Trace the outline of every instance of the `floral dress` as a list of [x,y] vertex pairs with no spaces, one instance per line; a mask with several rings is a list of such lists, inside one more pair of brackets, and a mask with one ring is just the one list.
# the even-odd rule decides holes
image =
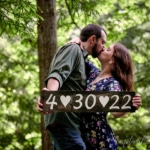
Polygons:
[[[105,112],[92,112],[87,113],[83,113],[83,126],[84,136],[85,142],[87,146],[87,150],[117,150],[117,142],[116,140],[113,132],[107,121],[107,113]],[[121,91],[120,85],[119,82],[112,77],[106,78],[101,80],[94,84],[89,84],[99,75],[100,71],[100,70],[94,66],[91,62],[88,62],[89,67],[91,68],[89,80],[88,78],[87,83],[87,87],[86,91]]]

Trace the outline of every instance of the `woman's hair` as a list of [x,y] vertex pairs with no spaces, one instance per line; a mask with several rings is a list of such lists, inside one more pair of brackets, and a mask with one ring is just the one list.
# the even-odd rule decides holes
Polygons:
[[106,30],[105,32],[105,29],[98,25],[94,24],[88,24],[88,25],[84,27],[81,31],[80,36],[81,41],[83,42],[87,41],[87,40],[90,36],[95,35],[96,36],[96,40],[97,39],[101,38],[101,32],[104,31],[107,36]]
[[118,80],[120,84],[123,91],[133,91],[133,72],[132,61],[129,53],[127,48],[123,45],[119,43],[115,43],[114,46],[114,55],[113,53],[114,61],[114,67],[112,69],[112,74],[114,78]]

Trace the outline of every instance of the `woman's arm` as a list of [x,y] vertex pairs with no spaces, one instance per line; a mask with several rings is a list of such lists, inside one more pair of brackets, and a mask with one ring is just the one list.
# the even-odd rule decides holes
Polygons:
[[127,115],[127,112],[112,112],[112,113],[115,118],[119,118],[124,116]]

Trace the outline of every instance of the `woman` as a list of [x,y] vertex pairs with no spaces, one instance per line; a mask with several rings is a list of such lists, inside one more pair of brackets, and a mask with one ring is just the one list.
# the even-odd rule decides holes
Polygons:
[[[133,91],[133,74],[132,63],[130,55],[126,47],[120,43],[116,43],[106,49],[103,49],[99,55],[98,58],[101,63],[101,71],[97,68],[90,62],[88,62],[88,64],[91,69],[89,78],[87,81],[87,87],[86,91]],[[85,139],[86,147],[87,145],[87,150],[117,150],[117,142],[111,128],[108,123],[107,120],[107,113],[101,112],[96,112],[92,113],[83,113],[83,134],[84,132],[83,138]],[[141,104],[141,100],[138,96],[134,101],[133,99],[133,104],[136,108],[137,109]],[[124,112],[113,112],[112,114],[116,117],[120,117],[124,115],[126,113]]]

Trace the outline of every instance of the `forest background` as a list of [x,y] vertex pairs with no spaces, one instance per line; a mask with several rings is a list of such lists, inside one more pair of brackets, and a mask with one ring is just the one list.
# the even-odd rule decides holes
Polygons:
[[[29,0],[24,0],[20,1],[16,0],[0,0],[0,78],[1,82],[0,87],[0,121],[0,150],[51,150],[51,141],[47,135],[43,128],[43,116],[37,110],[37,99],[40,94],[40,90],[44,85],[44,79],[48,70],[50,62],[58,47],[62,46],[66,42],[74,37],[79,36],[80,30],[86,25],[90,23],[95,23],[104,27],[108,34],[107,46],[115,42],[120,42],[126,45],[130,51],[132,57],[134,69],[134,82],[135,92],[141,95],[143,103],[142,107],[135,113],[129,113],[128,117],[115,119],[109,114],[109,122],[115,133],[118,139],[119,145],[119,150],[145,150],[147,145],[150,141],[150,56],[150,0],[134,0],[130,1],[126,0],[58,0],[39,0],[35,1]],[[97,59],[92,59],[95,64],[100,67]]]

